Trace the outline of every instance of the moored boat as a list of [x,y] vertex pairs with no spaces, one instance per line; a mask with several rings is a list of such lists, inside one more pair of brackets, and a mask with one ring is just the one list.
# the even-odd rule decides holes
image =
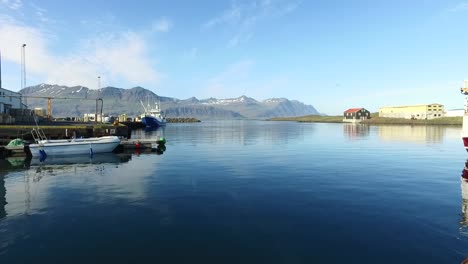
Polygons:
[[144,113],[140,116],[141,118],[141,122],[147,127],[158,127],[165,126],[167,122],[165,117],[160,109],[160,107],[158,103],[154,103],[154,105],[152,108],[149,104],[146,108],[141,101],[140,101],[144,109]]
[[57,140],[51,140],[46,138],[44,132],[38,128],[32,130],[31,133],[35,141],[35,143],[29,145],[30,152],[33,157],[36,156],[41,157],[49,155],[65,155],[84,154],[88,154],[112,152],[120,143],[120,139],[116,136],[109,136],[86,138],[61,139]]

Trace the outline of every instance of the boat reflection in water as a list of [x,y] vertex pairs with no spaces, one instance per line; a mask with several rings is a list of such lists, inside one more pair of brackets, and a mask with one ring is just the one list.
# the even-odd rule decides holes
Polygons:
[[[467,160],[462,171],[461,180],[462,203],[462,207],[461,209],[462,213],[460,221],[460,234],[465,235],[463,236],[468,236],[468,160]],[[468,257],[461,262],[461,264],[468,263]]]
[[0,219],[4,218],[6,215],[5,207],[7,203],[6,200],[6,191],[4,175],[0,174]]
[[468,236],[468,159],[465,163],[462,173],[461,177],[461,181],[462,203],[462,213],[460,221],[460,230],[461,234]]
[[125,153],[120,154],[108,153],[99,153],[91,156],[89,155],[77,155],[69,156],[71,155],[57,156],[48,156],[43,160],[34,157],[29,160],[29,166],[33,166],[56,165],[58,166],[63,165],[96,164],[102,164],[106,163],[113,164],[117,164],[127,162],[131,159],[131,154]]

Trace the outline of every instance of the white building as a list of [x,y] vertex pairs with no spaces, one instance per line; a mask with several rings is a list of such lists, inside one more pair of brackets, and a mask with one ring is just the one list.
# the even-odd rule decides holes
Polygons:
[[84,122],[96,122],[96,118],[97,118],[97,122],[101,122],[102,120],[102,118],[100,114],[97,114],[97,115],[93,113],[85,113],[83,119]]
[[414,119],[431,119],[438,118],[444,116],[444,106],[440,104],[434,103],[433,104],[421,105],[401,106],[387,107],[383,107],[379,109],[379,117],[397,118]]
[[464,109],[451,109],[453,110],[448,110],[445,112],[445,116],[448,117],[460,117],[464,116]]
[[23,109],[27,107],[22,103],[22,101],[21,94],[16,92],[11,91],[3,88],[0,88],[0,113],[2,114],[9,113],[9,109]]

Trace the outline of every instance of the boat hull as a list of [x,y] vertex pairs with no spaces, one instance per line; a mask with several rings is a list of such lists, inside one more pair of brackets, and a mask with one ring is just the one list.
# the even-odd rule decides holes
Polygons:
[[51,155],[55,156],[60,155],[69,155],[86,154],[103,153],[112,152],[120,143],[120,139],[115,136],[109,136],[105,137],[93,138],[66,140],[49,140],[41,141],[37,144],[30,144],[29,146],[31,153],[33,157],[41,157],[41,150],[43,150],[46,155]]
[[141,121],[146,127],[159,127],[164,126],[166,125],[166,121],[161,119],[159,119],[155,117],[150,116],[146,116],[142,118]]

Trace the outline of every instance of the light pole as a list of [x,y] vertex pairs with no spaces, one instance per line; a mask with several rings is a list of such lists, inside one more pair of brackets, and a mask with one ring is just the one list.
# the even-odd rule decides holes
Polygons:
[[[25,50],[26,44],[22,44],[21,61],[22,66],[21,73],[21,89],[23,90],[26,86],[26,73],[25,56]],[[20,105],[21,109],[23,104],[22,102],[22,98],[20,98]],[[27,108],[27,104],[26,97],[24,99],[24,103],[26,106]]]
[[1,49],[0,51],[0,90],[2,87],[2,78],[1,63]]
[[[101,94],[101,90],[100,92],[101,87],[101,83],[100,82],[101,78],[102,77],[98,76],[98,88],[97,86],[98,90],[97,91],[98,95],[96,99],[96,103],[95,118],[95,122],[98,123],[98,100],[100,100]],[[101,114],[101,123],[102,121],[102,112]]]

